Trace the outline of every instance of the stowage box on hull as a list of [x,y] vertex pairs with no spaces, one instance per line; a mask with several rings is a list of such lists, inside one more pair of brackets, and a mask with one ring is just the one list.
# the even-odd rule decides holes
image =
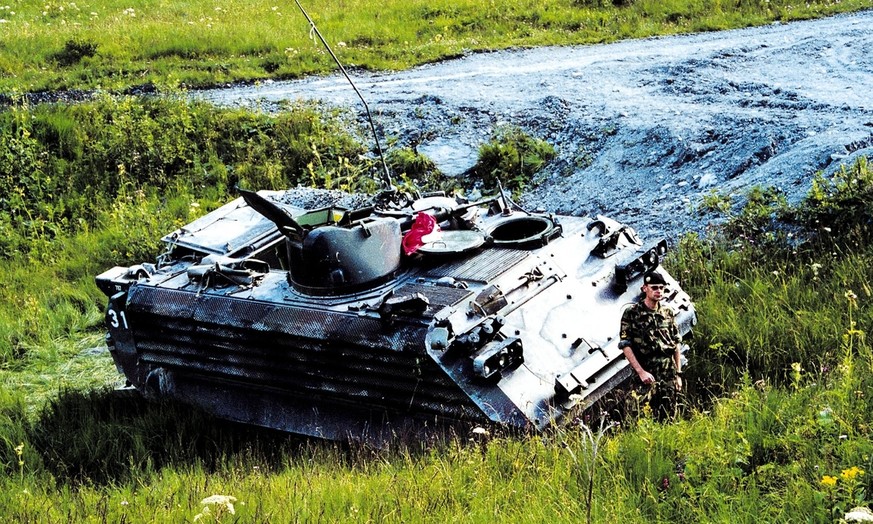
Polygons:
[[[537,430],[562,420],[570,408],[588,405],[629,376],[629,368],[617,346],[621,310],[638,296],[642,274],[658,265],[666,249],[664,241],[643,244],[633,230],[610,219],[535,215],[511,209],[501,197],[467,204],[443,197],[425,198],[389,212],[373,208],[349,211],[337,208],[306,210],[287,204],[284,192],[249,193],[164,238],[169,249],[156,263],[114,268],[97,277],[98,284],[110,298],[106,317],[110,350],[120,371],[145,396],[176,398],[228,419],[317,437],[383,442],[397,435],[419,434],[448,423],[492,424]],[[695,321],[694,306],[676,282],[662,270],[669,282],[665,303],[676,311],[682,334],[688,333]]]

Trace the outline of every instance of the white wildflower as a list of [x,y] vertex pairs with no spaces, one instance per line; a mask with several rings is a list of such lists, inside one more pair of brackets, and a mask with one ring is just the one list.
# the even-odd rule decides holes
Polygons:
[[236,497],[227,495],[213,495],[201,500],[201,504],[207,507],[213,505],[222,507],[231,514],[235,514],[235,509],[233,503],[237,501]]
[[873,512],[869,508],[863,507],[855,507],[844,515],[843,520],[847,522],[873,522]]
[[193,521],[193,522],[197,522],[201,519],[211,514],[211,512],[208,506],[203,508],[201,512],[194,516]]

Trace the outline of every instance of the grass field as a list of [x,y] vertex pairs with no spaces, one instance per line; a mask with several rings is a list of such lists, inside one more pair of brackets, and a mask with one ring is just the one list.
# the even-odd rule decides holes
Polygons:
[[[742,210],[732,210],[715,194],[709,203],[732,215],[722,230],[704,238],[688,235],[676,247],[666,265],[695,299],[700,317],[686,378],[695,408],[683,420],[661,425],[644,416],[616,426],[574,425],[531,436],[460,434],[439,442],[399,444],[388,451],[320,442],[229,424],[172,404],[153,404],[112,390],[119,378],[102,342],[104,298],[92,278],[107,267],[154,258],[160,236],[227,201],[235,184],[261,189],[306,184],[356,190],[371,186],[373,166],[362,158],[363,145],[341,116],[312,106],[291,106],[274,115],[211,107],[176,96],[145,98],[103,95],[78,105],[9,105],[0,112],[0,456],[0,519],[10,522],[392,522],[835,522],[855,506],[869,506],[873,497],[873,354],[867,336],[873,326],[873,173],[864,159],[830,179],[818,178],[805,202],[790,207],[765,188],[754,188]],[[50,87],[121,88],[148,82],[168,86],[298,74],[332,68],[290,5],[135,2],[82,5],[25,1],[0,7],[0,91],[21,93]],[[349,62],[368,67],[400,67],[473,49],[606,40],[664,32],[718,29],[857,8],[861,3],[716,2],[518,3],[317,3],[307,7]],[[409,172],[428,163],[407,151],[393,154],[395,172]],[[485,147],[482,161],[500,167],[502,147]]]
[[[175,2],[156,0],[108,0],[84,2],[21,0],[0,7],[0,93],[8,94],[58,89],[100,89],[114,91],[147,84],[162,89],[296,76],[333,70],[334,64],[310,33],[308,24],[293,2],[227,0],[222,2],[199,0]],[[347,66],[374,69],[398,69],[472,52],[513,47],[596,43],[665,34],[718,30],[833,14],[871,6],[870,0],[488,0],[442,0],[336,1],[312,0],[302,3]]]

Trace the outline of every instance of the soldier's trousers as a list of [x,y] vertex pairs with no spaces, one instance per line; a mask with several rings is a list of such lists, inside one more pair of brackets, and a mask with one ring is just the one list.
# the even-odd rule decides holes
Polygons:
[[650,406],[653,418],[658,421],[668,421],[677,418],[683,410],[684,404],[684,397],[683,392],[676,390],[675,382],[672,378],[668,380],[660,380],[651,385],[643,394],[643,400]]
[[672,378],[666,381],[658,380],[653,385],[646,385],[638,381],[625,397],[625,414],[633,417],[646,416],[645,411],[650,409],[651,415],[654,419],[662,422],[675,419],[684,412],[685,398],[683,392],[676,389],[675,382]]

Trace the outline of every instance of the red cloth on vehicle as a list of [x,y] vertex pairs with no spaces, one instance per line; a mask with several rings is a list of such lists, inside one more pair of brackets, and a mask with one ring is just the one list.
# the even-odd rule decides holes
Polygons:
[[405,254],[410,255],[419,249],[424,243],[422,239],[423,237],[436,231],[441,231],[435,218],[427,213],[419,212],[416,216],[414,221],[410,229],[404,236],[402,240],[402,246]]

